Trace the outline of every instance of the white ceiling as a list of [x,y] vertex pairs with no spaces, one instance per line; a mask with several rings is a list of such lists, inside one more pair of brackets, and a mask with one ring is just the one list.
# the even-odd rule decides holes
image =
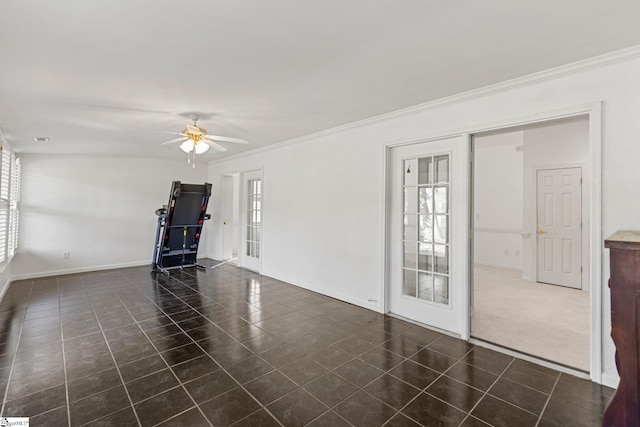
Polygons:
[[[211,133],[248,139],[250,146],[221,143],[229,148],[228,155],[275,143],[623,48],[640,45],[640,2],[636,0],[267,0],[2,0],[0,7],[0,128],[19,153],[118,155],[133,157],[175,158],[184,154],[175,146],[159,145],[173,136],[161,132],[182,130],[190,113],[197,112],[205,118],[198,123]],[[200,160],[212,160],[224,156],[210,149]],[[50,136],[48,144],[32,141],[35,136]]]

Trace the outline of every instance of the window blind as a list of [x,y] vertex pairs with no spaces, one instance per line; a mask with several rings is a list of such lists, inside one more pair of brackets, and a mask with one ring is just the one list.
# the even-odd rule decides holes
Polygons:
[[5,262],[7,259],[7,248],[9,205],[9,192],[11,157],[11,149],[9,144],[3,141],[0,159],[0,262]]
[[19,215],[19,211],[18,207],[20,198],[20,162],[13,152],[9,143],[5,140],[4,136],[0,132],[0,139],[1,145],[0,150],[0,263],[8,262],[15,254],[18,242]]
[[19,219],[19,214],[18,203],[20,199],[20,184],[21,170],[20,159],[18,158],[12,152],[11,159],[11,171],[10,180],[9,203],[9,218],[8,239],[8,248],[7,246],[9,260],[14,256],[17,248],[18,241]]
[[2,147],[2,151],[0,175],[0,199],[9,202],[10,181],[11,173],[11,148],[8,143],[4,143]]

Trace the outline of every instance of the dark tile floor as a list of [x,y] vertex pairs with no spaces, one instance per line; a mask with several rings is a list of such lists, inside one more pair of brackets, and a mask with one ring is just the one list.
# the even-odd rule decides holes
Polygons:
[[483,348],[423,328],[228,265],[213,269],[176,271],[170,277],[138,267],[13,282],[0,304],[0,396],[2,416],[30,416],[32,426],[143,426],[166,425],[203,426],[459,426],[597,426],[613,390]]

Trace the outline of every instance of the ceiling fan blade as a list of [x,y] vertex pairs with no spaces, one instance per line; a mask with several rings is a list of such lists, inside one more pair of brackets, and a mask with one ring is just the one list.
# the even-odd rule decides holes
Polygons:
[[160,133],[174,135],[180,135],[186,137],[187,135],[183,133],[172,132],[166,131],[156,131],[156,133]]
[[186,126],[189,132],[196,134],[201,134],[203,133],[199,127],[192,125],[188,125]]
[[209,140],[213,140],[229,142],[243,144],[248,144],[250,143],[246,140],[238,138],[228,137],[213,135],[205,135],[205,137]]
[[221,152],[226,152],[227,150],[226,148],[220,145],[213,141],[209,140],[205,141],[214,149]]
[[189,139],[188,137],[181,136],[181,137],[173,139],[174,140],[167,141],[162,143],[161,145],[165,145],[178,142],[183,142]]

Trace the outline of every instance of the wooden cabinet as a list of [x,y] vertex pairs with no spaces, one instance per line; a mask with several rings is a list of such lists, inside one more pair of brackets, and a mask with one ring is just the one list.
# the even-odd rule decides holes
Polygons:
[[611,335],[616,347],[616,363],[620,379],[618,388],[603,417],[603,427],[617,426],[635,427],[640,426],[640,231],[618,231],[605,240],[605,247],[610,250],[610,279],[609,283],[611,295]]

